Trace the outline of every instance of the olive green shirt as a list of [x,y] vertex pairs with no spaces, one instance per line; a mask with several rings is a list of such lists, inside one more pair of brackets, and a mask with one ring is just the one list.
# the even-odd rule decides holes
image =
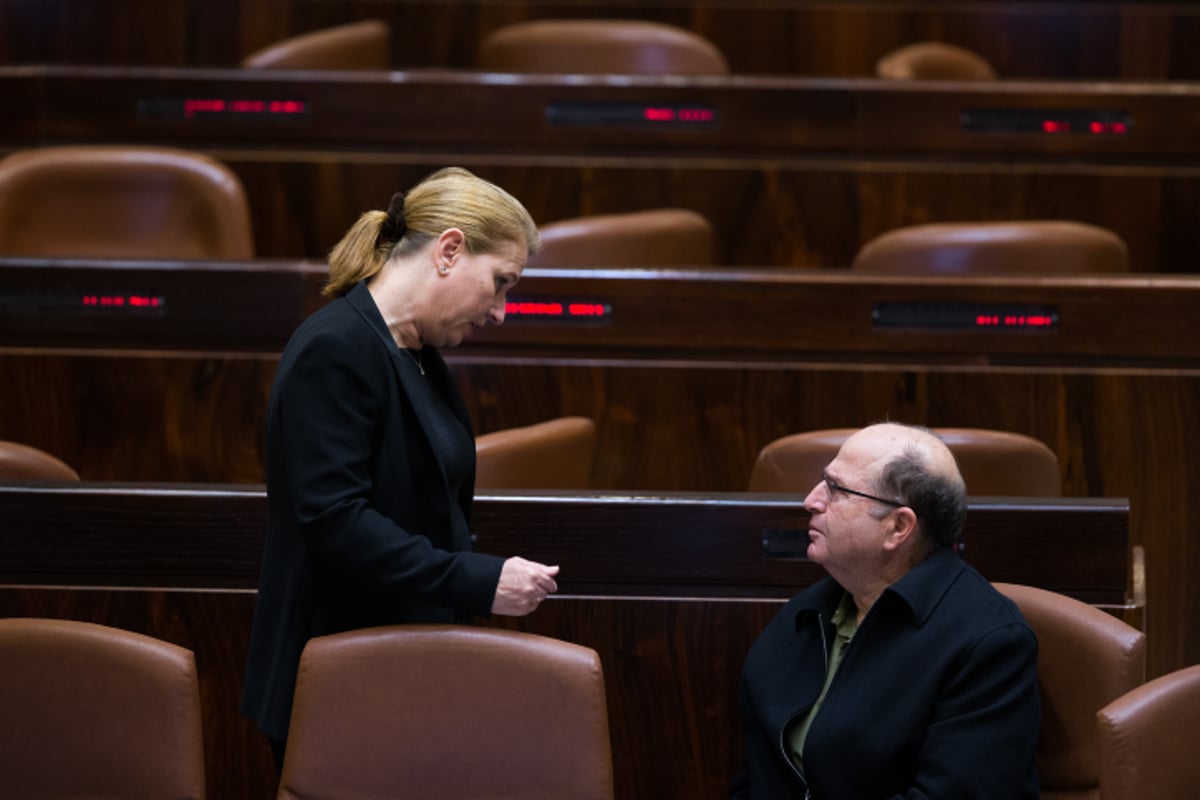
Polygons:
[[797,767],[803,771],[802,753],[804,742],[812,722],[815,718],[841,661],[845,650],[858,628],[857,608],[850,594],[845,592],[831,620],[836,630],[835,640],[830,652],[825,682],[817,699],[807,715],[794,721],[786,734],[790,755]]

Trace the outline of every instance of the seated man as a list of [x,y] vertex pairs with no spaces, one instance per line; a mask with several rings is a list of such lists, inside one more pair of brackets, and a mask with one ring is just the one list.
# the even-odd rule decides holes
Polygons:
[[740,691],[745,738],[745,764],[732,783],[731,797],[770,800],[811,797],[820,800],[1038,798],[1034,759],[1039,727],[1036,637],[1015,606],[958,556],[955,547],[966,514],[965,487],[952,455],[941,441],[923,429],[888,423],[868,427],[850,436],[804,503],[811,515],[807,558],[822,565],[830,575],[791,599],[753,645],[745,662]]

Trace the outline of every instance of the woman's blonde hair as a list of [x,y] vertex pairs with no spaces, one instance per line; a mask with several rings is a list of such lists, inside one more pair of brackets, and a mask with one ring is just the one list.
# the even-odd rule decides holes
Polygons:
[[537,228],[529,213],[517,199],[503,189],[459,167],[448,167],[434,173],[413,187],[406,195],[394,197],[388,211],[365,212],[332,250],[329,257],[330,278],[323,292],[327,297],[337,297],[348,291],[355,283],[370,278],[380,271],[389,258],[409,255],[421,249],[451,227],[463,231],[467,250],[474,254],[494,253],[509,243],[524,243],[529,254],[536,252],[540,245]]

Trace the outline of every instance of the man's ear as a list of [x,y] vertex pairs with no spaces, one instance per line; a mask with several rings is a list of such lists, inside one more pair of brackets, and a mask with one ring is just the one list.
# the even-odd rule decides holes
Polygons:
[[465,235],[459,228],[448,228],[438,238],[433,249],[435,266],[440,274],[447,274],[454,265],[458,256],[465,247]]
[[908,543],[913,542],[918,535],[918,522],[915,512],[910,508],[906,506],[896,509],[890,516],[890,524],[884,544],[885,550],[894,551]]

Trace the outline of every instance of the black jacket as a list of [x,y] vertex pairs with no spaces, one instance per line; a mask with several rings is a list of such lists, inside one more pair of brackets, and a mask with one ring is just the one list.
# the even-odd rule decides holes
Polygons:
[[[471,439],[470,421],[446,365],[432,347],[422,350],[423,377],[408,354],[396,346],[364,282],[315,313],[297,329],[282,354],[271,393],[266,436],[268,527],[241,709],[274,739],[285,740],[301,650],[310,637],[380,624],[450,622],[465,615],[489,613],[504,559],[470,552],[470,533],[460,521],[468,520],[474,484],[470,481],[453,497],[445,477],[442,454],[435,452],[425,432],[432,429],[430,402],[411,399],[430,396],[418,382],[432,380]],[[461,514],[452,514],[451,504],[460,504]]]
[[835,642],[831,618],[844,590],[829,577],[792,598],[750,649],[744,668],[739,696],[745,731],[745,763],[732,785],[731,797],[771,800],[810,796],[815,800],[881,800],[888,798],[943,800],[1037,800],[1039,786],[1033,764],[1039,728],[1036,637],[1015,606],[948,548],[939,549],[884,592],[861,621],[805,740],[803,779],[785,751],[784,734],[789,722],[813,705],[824,683],[827,660],[824,642]]

